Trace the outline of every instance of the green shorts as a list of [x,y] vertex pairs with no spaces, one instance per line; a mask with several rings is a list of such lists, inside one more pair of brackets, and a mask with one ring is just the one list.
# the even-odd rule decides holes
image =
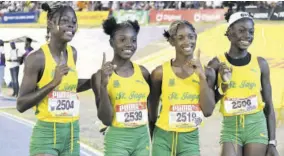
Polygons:
[[244,115],[244,117],[239,116],[235,116],[225,117],[224,116],[223,123],[221,134],[221,138],[220,143],[222,144],[225,142],[230,142],[240,144],[238,145],[243,146],[250,143],[255,143],[268,144],[268,132],[267,127],[266,118],[263,111],[254,114]]
[[191,132],[177,132],[165,131],[159,128],[160,127],[155,127],[153,137],[152,152],[153,156],[173,156],[171,155],[178,156],[200,156],[199,136],[199,132],[198,129],[195,130]]
[[[30,144],[30,156],[33,156],[39,154],[50,154],[56,156],[79,156],[80,154],[79,133],[79,122],[77,121],[73,122],[73,124],[69,123],[58,123],[46,122],[40,121],[38,120],[35,126],[34,126]],[[71,141],[72,129],[72,124],[73,126],[73,142]]]
[[150,156],[150,147],[151,149],[150,135],[148,125],[144,125],[146,126],[142,126],[135,128],[119,128],[111,126],[106,130],[104,141],[104,156]]

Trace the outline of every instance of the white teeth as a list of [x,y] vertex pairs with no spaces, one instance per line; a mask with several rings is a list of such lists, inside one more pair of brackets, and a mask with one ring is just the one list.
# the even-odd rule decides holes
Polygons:
[[248,45],[250,43],[247,41],[241,41],[242,44],[244,44]]
[[191,47],[186,47],[188,48],[184,48],[184,50],[189,51],[191,50]]
[[70,31],[66,31],[67,34],[72,35],[74,34]]
[[130,50],[124,50],[124,52],[129,53],[133,52]]

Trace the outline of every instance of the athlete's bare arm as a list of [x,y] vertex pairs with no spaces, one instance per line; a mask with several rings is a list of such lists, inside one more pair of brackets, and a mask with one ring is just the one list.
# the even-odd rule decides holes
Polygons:
[[190,61],[191,67],[198,76],[200,81],[199,86],[200,84],[200,93],[199,104],[201,109],[204,116],[207,117],[211,116],[212,113],[214,109],[215,105],[214,90],[212,90],[208,84],[207,79],[213,81],[214,81],[215,76],[214,69],[213,69],[210,67],[205,67],[205,70],[203,67],[200,60],[201,52],[200,48],[199,50],[198,48],[197,54],[197,58]]
[[[142,72],[144,78],[147,83],[148,83],[149,87],[151,86],[151,79],[149,71],[144,67],[145,66],[140,65],[140,68]],[[150,95],[150,93],[147,99],[147,105],[148,109],[150,106],[150,97],[149,99]],[[150,121],[149,124],[150,128],[152,126]],[[148,116],[150,119],[150,114],[148,111]]]
[[97,74],[100,74],[101,71],[99,70],[94,74],[92,75],[91,80],[91,87],[94,93],[95,97],[95,98],[97,109],[99,108],[100,96],[100,88],[99,90],[101,81],[100,77],[101,76]]
[[68,66],[64,64],[57,66],[56,66],[53,80],[45,86],[42,88],[38,89],[37,83],[40,79],[39,76],[41,72],[44,68],[44,64],[45,60],[44,55],[41,49],[31,54],[25,61],[24,75],[20,89],[19,96],[17,100],[17,110],[22,113],[23,112],[39,103],[42,99],[58,85],[59,85],[61,81],[63,76],[67,74],[69,70]]
[[154,127],[155,123],[156,123],[158,111],[159,101],[160,103],[160,98],[162,91],[162,81],[163,73],[162,66],[157,66],[155,70],[152,71],[150,78],[151,82],[150,90],[149,103],[150,101],[149,110],[149,116],[151,125],[150,129],[152,134]]
[[261,80],[262,90],[261,95],[262,93],[263,101],[265,102],[265,106],[264,111],[267,121],[268,130],[269,136],[269,140],[275,140],[275,129],[276,125],[275,114],[272,99],[272,95],[270,79],[270,70],[267,62],[264,58],[260,57],[258,57],[258,62],[261,69]]
[[30,54],[25,61],[24,72],[24,74],[22,82],[19,93],[19,96],[17,100],[17,110],[22,113],[31,108],[37,104],[51,91],[56,87],[55,83],[51,82],[47,85],[41,89],[37,89],[37,85],[39,73],[43,70],[45,60],[44,55],[41,49],[31,54]]
[[[149,87],[151,86],[151,79],[149,71],[144,67],[145,66],[140,65],[140,68],[142,72],[144,78],[147,83],[148,83]],[[148,109],[150,104],[149,97],[148,95],[148,97],[148,101],[147,99],[148,103],[147,101]]]
[[199,76],[200,82],[200,96],[199,100],[200,106],[205,117],[207,117],[211,116],[213,111],[215,107],[215,100],[214,96],[215,96],[213,87],[215,80],[216,76],[214,69],[210,68],[205,68],[205,75],[206,77]]
[[[90,79],[78,79],[77,92],[81,92],[86,91],[90,89],[91,89]],[[77,63],[77,50],[73,47],[72,46],[73,56],[75,64]]]
[[[216,87],[217,85],[218,72],[220,64],[220,63],[217,57],[213,58],[210,62],[209,60],[208,67],[209,67],[213,68],[215,72],[215,79],[212,77],[214,80],[214,81],[212,80],[208,81],[208,85],[212,88],[213,91],[214,89],[215,97],[215,103],[217,104],[219,100],[224,96],[219,94],[221,93],[218,92],[218,88]],[[224,93],[228,88],[228,85],[224,85],[226,84],[222,85],[222,89]]]
[[102,122],[104,125],[109,126],[111,125],[113,118],[113,110],[109,95],[108,96],[107,86],[109,78],[113,72],[115,67],[114,66],[111,62],[106,62],[106,56],[104,52],[103,54],[103,59],[101,68],[97,73],[93,74],[91,83],[92,89],[96,97],[96,104],[98,108],[98,117]]
[[140,68],[142,72],[144,78],[149,85],[150,85],[151,80],[150,77],[150,73],[149,72],[144,66],[140,65]]

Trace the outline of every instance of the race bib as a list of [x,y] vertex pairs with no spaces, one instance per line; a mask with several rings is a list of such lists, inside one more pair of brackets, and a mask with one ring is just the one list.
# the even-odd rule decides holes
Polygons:
[[189,104],[185,105],[173,105],[170,107],[169,116],[169,127],[172,128],[191,128],[198,127],[202,122],[203,118],[203,114],[201,110],[199,105],[192,105]]
[[258,107],[258,103],[257,96],[254,95],[247,98],[227,98],[224,100],[224,104],[226,113],[235,115],[247,113],[257,109]]
[[141,125],[143,125],[147,123],[148,119],[147,107],[146,102],[141,102],[143,103],[134,103],[130,104],[116,105],[116,119],[118,123],[122,124],[127,127],[135,127]]
[[52,91],[48,96],[48,111],[54,116],[58,116],[71,117],[78,116],[79,114],[80,101],[79,100],[76,93],[72,92],[56,91]]

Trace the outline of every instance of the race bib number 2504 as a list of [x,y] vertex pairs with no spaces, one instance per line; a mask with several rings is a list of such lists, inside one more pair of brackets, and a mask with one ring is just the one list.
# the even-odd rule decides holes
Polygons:
[[79,101],[76,93],[72,92],[52,91],[48,96],[48,111],[54,116],[64,116],[69,117],[78,116],[79,112],[80,101]]

